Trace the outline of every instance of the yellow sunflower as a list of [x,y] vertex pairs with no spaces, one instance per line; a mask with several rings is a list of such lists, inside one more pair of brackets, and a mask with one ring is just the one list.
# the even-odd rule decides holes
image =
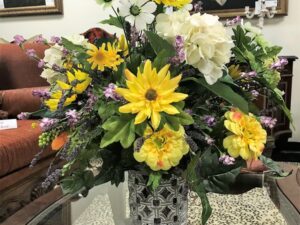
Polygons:
[[158,4],[163,4],[167,6],[171,6],[179,8],[181,8],[188,4],[189,4],[193,1],[191,0],[153,0]]
[[145,162],[153,171],[164,170],[168,170],[172,167],[174,167],[178,165],[183,156],[189,152],[189,146],[186,142],[184,137],[185,133],[184,129],[182,125],[178,131],[174,131],[167,126],[157,132],[152,133],[149,138],[149,132],[144,136],[148,137],[139,151],[134,152],[134,158],[139,162]]
[[[53,92],[50,99],[45,101],[44,104],[49,107],[50,110],[53,111],[57,110],[59,104],[62,97],[62,91],[61,90]],[[66,99],[63,105],[64,107],[69,105],[76,100],[77,96],[78,95],[74,94],[72,96]]]
[[101,71],[104,71],[105,68],[109,68],[115,70],[116,72],[118,66],[124,61],[120,56],[118,53],[118,49],[110,43],[103,43],[101,47],[97,49],[97,46],[91,44],[91,49],[87,51],[87,55],[92,56],[86,60],[92,64],[92,69],[96,68]]
[[84,92],[87,88],[91,82],[93,80],[88,76],[90,75],[79,70],[75,70],[74,68],[74,74],[73,74],[69,71],[67,71],[68,82],[69,84],[59,80],[57,80],[57,84],[59,85],[61,89],[65,90],[69,90],[72,89],[75,93],[80,94]]
[[267,132],[263,129],[261,125],[254,116],[250,114],[248,115],[244,114],[237,110],[233,110],[225,113],[225,118],[228,120],[225,120],[224,124],[227,129],[233,133],[223,140],[223,144],[224,148],[228,150],[228,152],[232,157],[236,158],[240,156],[245,160],[253,159],[257,159],[262,153],[264,149],[267,137]]
[[152,64],[150,60],[147,60],[142,73],[139,68],[137,76],[136,76],[127,69],[125,73],[127,80],[126,82],[128,89],[121,88],[117,88],[116,91],[119,95],[124,97],[129,103],[119,108],[120,113],[128,113],[137,114],[135,120],[135,124],[139,124],[143,122],[148,118],[151,118],[151,122],[154,129],[157,129],[161,120],[160,112],[164,112],[172,115],[180,113],[171,103],[175,102],[179,102],[185,99],[188,95],[181,93],[174,93],[181,79],[181,74],[171,79],[169,68],[170,65],[167,65],[157,72],[156,68],[152,68]]

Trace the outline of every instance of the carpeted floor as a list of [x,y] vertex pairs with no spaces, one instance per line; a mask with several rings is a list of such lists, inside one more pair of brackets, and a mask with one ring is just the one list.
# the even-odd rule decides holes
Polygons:
[[[207,225],[287,225],[283,217],[263,189],[257,188],[240,195],[223,195],[210,193],[208,196],[213,209],[213,213]],[[114,222],[112,210],[108,194],[102,194],[95,197],[90,205],[79,215],[74,223],[76,225],[120,225],[131,224],[127,222]],[[198,197],[194,193],[190,193],[189,200],[189,221],[188,225],[198,225],[199,218],[201,214],[201,203]],[[125,213],[128,219],[129,211],[128,206]],[[126,221],[122,219],[118,221]]]

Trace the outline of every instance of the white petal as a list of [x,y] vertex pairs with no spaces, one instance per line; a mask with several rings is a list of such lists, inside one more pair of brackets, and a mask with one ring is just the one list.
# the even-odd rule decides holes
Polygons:
[[141,13],[139,16],[143,18],[144,21],[148,24],[150,24],[154,21],[155,17],[153,14],[145,13]]
[[143,6],[142,7],[142,12],[153,13],[156,11],[157,5],[153,2],[149,2]]
[[135,22],[135,17],[132,15],[130,15],[126,17],[125,20],[129,22],[133,27]]
[[[140,7],[144,5],[148,0],[136,0],[135,3],[136,5]],[[154,4],[155,4],[155,3],[154,2]]]
[[135,23],[136,29],[139,31],[144,30],[148,27],[145,25],[147,25],[146,21],[139,15],[139,16],[135,18]]

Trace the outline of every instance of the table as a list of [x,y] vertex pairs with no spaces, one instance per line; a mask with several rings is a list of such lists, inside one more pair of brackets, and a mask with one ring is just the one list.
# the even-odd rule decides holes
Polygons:
[[[127,184],[123,183],[117,188],[108,184],[96,187],[92,189],[86,199],[77,193],[73,194],[63,195],[60,189],[58,188],[39,199],[38,203],[27,206],[13,217],[8,219],[3,225],[17,225],[21,224],[34,225],[129,225],[128,193]],[[276,186],[274,182],[265,182],[262,188],[255,188],[245,193],[237,195],[224,195],[209,193],[208,196],[213,209],[213,214],[207,225],[299,225],[300,218],[299,214],[292,213],[287,202],[282,200],[284,196]],[[194,225],[198,224],[199,215],[201,215],[201,204],[197,196],[192,191],[189,195],[189,225]],[[280,210],[275,206],[272,200],[276,203]],[[285,214],[280,213],[285,210]]]

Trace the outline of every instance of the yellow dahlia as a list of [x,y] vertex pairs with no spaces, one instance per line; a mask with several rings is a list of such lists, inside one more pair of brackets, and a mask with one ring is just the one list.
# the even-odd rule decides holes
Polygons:
[[172,167],[177,166],[184,155],[188,153],[189,149],[189,145],[185,142],[185,132],[182,126],[178,131],[174,131],[167,126],[165,126],[162,130],[153,133],[149,135],[149,133],[145,134],[146,138],[147,137],[143,145],[139,151],[134,152],[134,158],[139,162],[145,162],[153,171],[164,170],[168,170]]
[[181,8],[188,4],[189,4],[193,1],[191,0],[153,0],[158,4],[163,4],[167,6],[171,6],[179,8]]
[[[50,99],[45,101],[44,104],[49,107],[50,111],[54,111],[57,110],[57,109],[62,97],[62,91],[61,90],[53,92]],[[78,95],[74,94],[72,96],[67,98],[63,104],[63,106],[67,106],[69,105],[76,100],[77,96]]]
[[188,95],[181,93],[174,93],[181,79],[181,74],[171,79],[169,68],[170,65],[167,65],[157,72],[156,68],[152,68],[152,64],[150,60],[147,60],[142,73],[139,68],[137,76],[136,76],[127,69],[125,73],[127,80],[126,82],[128,89],[121,88],[117,88],[116,91],[119,95],[123,96],[129,103],[119,108],[120,113],[127,113],[138,114],[135,118],[135,124],[139,124],[143,122],[148,118],[151,118],[151,122],[154,129],[157,129],[161,120],[160,112],[164,112],[172,115],[180,113],[171,103],[175,102],[179,102],[185,99]]
[[99,68],[97,69],[103,72],[105,68],[109,68],[112,69],[116,71],[118,66],[124,61],[120,56],[118,53],[118,49],[110,43],[103,43],[101,47],[97,49],[97,46],[91,44],[91,49],[87,51],[87,55],[92,56],[86,60],[92,64],[92,69]]
[[74,93],[80,94],[84,92],[87,88],[91,82],[93,80],[88,76],[90,75],[79,70],[75,70],[74,68],[74,74],[73,74],[69,71],[67,72],[68,82],[69,84],[66,83],[62,81],[58,80],[57,83],[60,87],[60,88],[64,90],[68,90],[72,89]]
[[264,149],[267,137],[267,134],[255,117],[251,114],[247,115],[237,110],[232,110],[234,111],[226,112],[225,116],[226,120],[225,120],[224,124],[227,129],[233,133],[223,140],[223,146],[227,149],[229,154],[236,159],[239,155],[245,160],[253,159],[257,159],[262,153]]

